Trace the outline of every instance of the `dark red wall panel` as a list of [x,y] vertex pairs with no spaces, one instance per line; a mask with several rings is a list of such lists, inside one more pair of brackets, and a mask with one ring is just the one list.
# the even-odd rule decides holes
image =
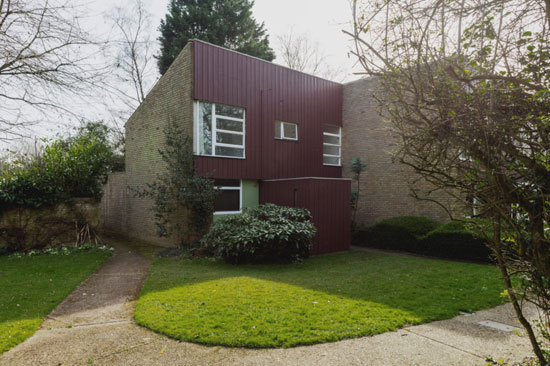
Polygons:
[[311,212],[317,231],[311,251],[312,254],[318,254],[346,250],[350,248],[350,229],[351,211],[350,207],[351,181],[346,179],[317,179],[306,178],[285,180],[265,181],[260,182],[260,203],[273,203],[285,206],[307,208]]
[[[197,170],[202,173],[213,172],[216,178],[264,179],[313,176],[326,177],[341,177],[341,167],[322,166],[322,125],[327,124],[342,125],[342,85],[296,71],[261,60],[198,41],[194,41],[194,99],[246,108],[246,159],[199,157],[197,161]],[[297,142],[274,139],[274,124],[275,120],[297,123],[299,140]]]

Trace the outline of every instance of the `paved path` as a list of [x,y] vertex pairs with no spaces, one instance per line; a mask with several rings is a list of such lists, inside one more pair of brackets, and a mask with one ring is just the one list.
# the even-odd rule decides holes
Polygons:
[[517,327],[511,307],[507,305],[469,315],[462,315],[450,320],[430,323],[380,335],[311,346],[286,349],[256,350],[202,346],[173,340],[135,325],[132,320],[133,310],[138,293],[146,276],[150,261],[133,252],[122,244],[114,242],[115,254],[49,315],[38,332],[25,342],[0,356],[0,365],[190,365],[372,365],[473,366],[486,366],[485,357],[502,358],[514,361],[520,360],[531,351],[526,337],[519,337],[512,331],[504,331],[477,324],[488,320]]

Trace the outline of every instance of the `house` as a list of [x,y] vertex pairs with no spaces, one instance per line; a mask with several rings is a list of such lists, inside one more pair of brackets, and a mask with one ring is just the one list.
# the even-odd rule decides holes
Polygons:
[[312,250],[314,254],[348,249],[350,240],[350,205],[351,179],[345,165],[353,157],[363,157],[369,166],[363,183],[358,220],[359,224],[371,224],[383,218],[407,214],[423,215],[443,219],[445,215],[432,204],[420,204],[408,196],[407,182],[411,172],[391,161],[391,138],[377,114],[375,104],[367,93],[375,91],[376,81],[361,80],[347,84],[333,82],[197,40],[188,43],[166,73],[154,87],[126,124],[126,172],[109,176],[103,201],[104,222],[106,229],[138,239],[162,245],[174,245],[176,238],[160,239],[157,235],[150,201],[131,194],[131,190],[153,182],[162,166],[158,152],[164,144],[163,130],[170,121],[174,121],[193,138],[198,173],[211,174],[221,192],[216,205],[215,217],[240,213],[244,208],[270,202],[282,205],[309,208],[318,231]]

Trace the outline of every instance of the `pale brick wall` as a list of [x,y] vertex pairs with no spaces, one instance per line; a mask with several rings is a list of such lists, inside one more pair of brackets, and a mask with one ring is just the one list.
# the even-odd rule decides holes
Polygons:
[[126,235],[128,231],[127,228],[127,217],[126,213],[127,207],[127,186],[125,172],[109,173],[107,181],[103,189],[103,195],[101,201],[103,224],[103,229],[109,232]]
[[[361,188],[362,192],[359,203],[356,221],[362,225],[370,225],[386,218],[405,215],[426,216],[441,221],[448,220],[448,216],[442,208],[433,203],[417,200],[411,197],[408,183],[414,176],[414,172],[409,168],[398,162],[392,162],[391,152],[396,146],[388,130],[388,122],[383,121],[378,114],[379,107],[377,102],[373,97],[373,93],[377,93],[377,84],[375,79],[363,79],[343,85],[343,93],[343,176],[352,178],[349,168],[349,162],[353,157],[362,157],[367,162],[367,170],[363,173]],[[352,190],[356,187],[353,181]]]
[[[174,237],[166,239],[157,237],[154,216],[151,210],[152,200],[136,197],[132,190],[145,188],[147,183],[155,181],[158,174],[162,172],[163,166],[158,150],[163,148],[164,140],[164,129],[170,121],[176,121],[184,130],[192,136],[193,126],[193,70],[192,43],[188,43],[167,71],[149,93],[144,101],[126,123],[126,158],[125,162],[127,191],[126,209],[127,231],[129,237],[165,246],[177,245],[178,239]],[[179,220],[186,220],[182,216]]]

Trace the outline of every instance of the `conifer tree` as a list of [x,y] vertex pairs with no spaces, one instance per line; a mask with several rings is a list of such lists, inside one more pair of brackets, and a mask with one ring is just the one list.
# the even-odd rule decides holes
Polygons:
[[158,40],[161,44],[160,54],[156,56],[160,73],[164,74],[168,68],[189,40],[197,39],[270,61],[275,58],[274,52],[270,47],[268,37],[263,23],[258,24],[252,16],[252,7],[255,3],[250,0],[171,0],[164,20],[162,20],[159,28],[161,35]]

